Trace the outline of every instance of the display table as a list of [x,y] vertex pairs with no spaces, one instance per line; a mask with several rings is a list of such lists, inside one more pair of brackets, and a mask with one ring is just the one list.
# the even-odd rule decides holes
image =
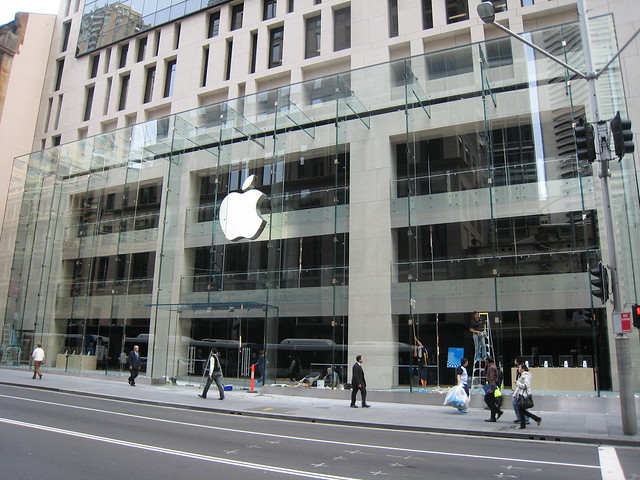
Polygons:
[[71,370],[96,370],[97,364],[97,357],[93,355],[68,355],[68,360],[66,354],[57,354],[56,361],[56,368]]
[[[594,378],[594,372],[593,368],[583,367],[570,368],[560,367],[552,367],[546,368],[541,367],[537,368],[529,368],[532,378],[532,392],[545,390],[560,391],[595,391]],[[512,367],[511,371],[513,388],[515,388],[516,369]]]

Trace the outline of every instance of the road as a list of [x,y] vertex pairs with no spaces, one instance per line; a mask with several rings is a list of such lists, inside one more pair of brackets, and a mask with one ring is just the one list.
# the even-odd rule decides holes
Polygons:
[[139,479],[275,479],[298,478],[327,479],[449,479],[474,478],[614,480],[640,478],[640,456],[637,448],[619,448],[552,442],[448,435],[373,428],[318,424],[151,405],[10,386],[0,385],[0,479],[48,479],[49,480],[134,478]]

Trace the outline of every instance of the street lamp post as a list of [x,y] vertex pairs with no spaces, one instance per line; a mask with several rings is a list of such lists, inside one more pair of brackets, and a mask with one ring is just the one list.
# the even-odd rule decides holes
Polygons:
[[[640,32],[640,28],[609,61],[603,68],[595,73],[590,48],[591,44],[586,15],[586,10],[584,0],[576,0],[578,10],[580,30],[584,48],[586,73],[582,72],[556,57],[550,53],[495,21],[495,9],[492,3],[487,1],[479,4],[477,8],[477,12],[484,23],[490,24],[505,32],[587,81],[591,109],[594,123],[598,129],[597,133],[598,143],[602,140],[607,141],[608,135],[608,128],[605,122],[601,122],[599,108],[596,84],[596,80],[612,63]],[[623,432],[630,435],[637,434],[637,421],[633,388],[631,361],[629,338],[623,334],[617,334],[615,338]],[[611,277],[613,312],[621,312],[622,304],[619,292],[615,239],[613,229],[608,179],[610,175],[609,166],[611,155],[608,148],[600,148],[600,170],[599,175],[601,183],[605,232],[608,246],[609,266]]]

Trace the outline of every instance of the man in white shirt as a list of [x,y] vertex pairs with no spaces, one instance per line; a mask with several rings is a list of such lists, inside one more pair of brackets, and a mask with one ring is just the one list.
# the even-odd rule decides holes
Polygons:
[[37,374],[41,380],[42,378],[42,374],[40,371],[41,366],[44,362],[45,358],[45,354],[41,343],[38,343],[32,354],[32,358],[34,367],[33,379],[36,379]]

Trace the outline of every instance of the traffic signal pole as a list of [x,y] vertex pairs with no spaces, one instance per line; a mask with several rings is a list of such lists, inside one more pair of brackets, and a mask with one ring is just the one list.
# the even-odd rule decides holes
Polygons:
[[[608,248],[607,254],[612,292],[612,313],[619,313],[622,309],[618,279],[616,249],[611,210],[609,184],[608,180],[610,176],[609,165],[611,155],[608,145],[608,128],[607,123],[601,121],[600,116],[596,84],[597,79],[603,73],[638,34],[640,30],[636,31],[632,37],[600,71],[594,71],[591,53],[591,43],[586,14],[585,0],[576,0],[579,18],[579,23],[585,56],[585,65],[587,72],[583,73],[548,52],[495,21],[495,9],[490,1],[479,4],[477,11],[483,22],[492,24],[587,81],[590,105],[593,117],[593,123],[597,128],[597,141],[600,158],[599,174],[602,196],[602,210],[605,229],[605,235]],[[622,424],[624,434],[633,435],[637,433],[637,420],[633,387],[631,357],[629,339],[625,334],[616,334],[615,341]]]
[[[583,45],[587,74],[586,79],[593,118],[593,122],[597,127],[597,138],[600,161],[599,175],[601,184],[602,206],[608,250],[607,252],[612,292],[612,312],[617,313],[622,312],[622,307],[617,266],[617,252],[612,217],[609,186],[611,153],[609,147],[603,148],[603,144],[608,144],[608,128],[606,122],[601,122],[598,99],[596,82],[599,76],[594,70],[591,52],[591,40],[587,21],[585,0],[577,0],[579,23]],[[633,435],[637,433],[637,417],[634,397],[630,340],[626,334],[616,334],[615,341],[622,425],[623,433]]]

